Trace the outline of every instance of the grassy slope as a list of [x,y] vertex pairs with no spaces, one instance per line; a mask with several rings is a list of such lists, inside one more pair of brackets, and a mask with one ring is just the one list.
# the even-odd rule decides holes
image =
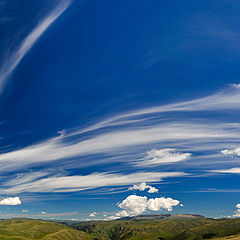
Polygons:
[[148,220],[131,220],[103,222],[88,222],[75,224],[74,227],[79,230],[76,230],[61,224],[39,220],[21,219],[16,219],[0,221],[0,240],[64,240],[128,240],[200,240],[204,239],[225,240],[240,240],[240,219],[225,220],[223,219],[219,220],[199,218],[197,219],[178,219]]
[[177,236],[176,237],[177,240],[196,239],[196,240],[201,239],[208,239],[216,237],[222,237],[226,236],[233,235],[240,233],[240,219],[232,219],[230,220],[222,220],[214,221],[211,223],[206,224],[200,227],[194,228],[192,228],[188,230],[183,232]]
[[137,221],[135,220],[125,221],[97,222],[76,224],[75,227],[80,230],[90,233],[100,233],[104,234],[106,239],[111,240],[122,240],[126,239],[131,240],[154,240],[158,239],[165,240],[198,240],[214,238],[232,235],[240,233],[240,219],[225,220],[203,219],[180,219],[172,220],[168,219],[164,220],[145,220]]
[[231,235],[233,236],[223,237],[211,239],[214,240],[240,240],[240,235]]
[[90,233],[101,233],[106,235],[106,239],[115,240],[129,239],[134,240],[138,240],[147,239],[151,240],[158,239],[164,239],[168,240],[186,230],[193,228],[199,227],[211,222],[213,220],[206,219],[200,219],[188,220],[190,219],[182,220],[145,220],[147,221],[139,220],[102,222],[98,222],[75,224],[75,228]]
[[91,236],[83,232],[72,229],[71,228],[61,224],[43,221],[39,220],[21,219],[14,219],[10,220],[5,220],[0,222],[0,240],[33,240],[37,239],[42,240],[76,240],[93,239]]

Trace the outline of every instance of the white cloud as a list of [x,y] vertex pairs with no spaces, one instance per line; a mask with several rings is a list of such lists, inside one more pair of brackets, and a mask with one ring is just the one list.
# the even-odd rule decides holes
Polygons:
[[59,16],[68,8],[71,2],[70,0],[63,0],[58,3],[58,4],[44,19],[39,22],[39,23],[29,34],[23,41],[20,45],[18,49],[7,59],[6,58],[5,63],[0,70],[0,91],[2,90],[3,86],[3,85],[7,79],[12,73],[26,54],[33,46],[38,39]]
[[172,163],[187,160],[191,155],[191,153],[182,153],[176,152],[176,149],[172,148],[164,148],[166,149],[162,149],[156,150],[158,149],[153,149],[149,151],[147,151],[147,156],[136,163],[136,165],[145,166],[155,166],[161,164]]
[[[240,91],[239,84],[232,84],[228,87],[209,96],[204,97],[191,100],[187,101],[184,101],[176,103],[163,105],[159,106],[140,109],[126,113],[122,113],[109,118],[95,124],[87,128],[74,132],[70,135],[75,135],[105,127],[112,126],[120,125],[130,120],[136,122],[142,121],[146,119],[146,115],[151,114],[171,112],[189,112],[194,111],[192,112],[203,111],[219,111],[227,109],[240,109]],[[132,119],[134,116],[134,120]],[[141,117],[144,116],[144,118]]]
[[21,201],[19,197],[8,197],[10,198],[6,198],[0,201],[0,205],[20,205],[21,203]]
[[13,194],[23,192],[71,192],[84,190],[110,186],[124,186],[128,185],[133,184],[139,181],[146,182],[158,182],[162,180],[162,178],[175,177],[185,176],[186,174],[182,172],[140,172],[136,173],[126,174],[109,173],[105,172],[106,173],[94,173],[87,175],[83,176],[79,175],[71,176],[54,176],[41,179],[34,180],[30,182],[22,183],[21,178],[19,185],[16,180],[12,186],[12,181],[10,181],[10,184],[7,181],[1,191],[6,194]]
[[220,151],[223,153],[221,154],[228,155],[235,155],[240,156],[240,147],[233,149],[227,149]]
[[142,197],[143,196],[130,195],[124,200],[120,203],[117,205],[125,211],[120,212],[124,215],[127,216],[127,215],[130,216],[138,215],[145,211],[147,207],[147,198],[146,196]]
[[178,206],[180,203],[180,201],[169,198],[162,197],[160,198],[151,198],[148,200],[146,196],[144,196],[130,195],[120,203],[116,205],[124,210],[118,212],[114,215],[107,218],[107,220],[111,220],[116,219],[123,217],[134,216],[142,214],[143,212],[147,210],[156,211],[160,211],[164,209],[171,211],[174,206]]
[[148,192],[150,193],[154,193],[158,192],[158,189],[149,185],[147,185],[147,184],[143,182],[144,183],[141,183],[137,185],[133,185],[133,186],[128,188],[128,190],[137,190],[144,191],[145,189],[149,189]]
[[91,212],[89,216],[91,217],[95,217],[96,216],[96,212],[92,212],[92,214]]
[[237,204],[236,206],[237,210],[236,210],[234,215],[231,216],[234,217],[240,217],[240,204]]
[[[220,152],[219,146],[227,141],[230,146],[230,140],[235,140],[239,138],[240,124],[238,123],[215,122],[208,121],[203,117],[198,119],[190,120],[176,118],[175,120],[165,121],[160,120],[152,122],[151,119],[152,115],[148,116],[150,114],[167,112],[200,111],[219,110],[240,108],[240,89],[234,86],[231,88],[204,98],[151,108],[143,109],[117,115],[100,122],[81,130],[70,132],[66,130],[60,132],[60,136],[51,138],[40,143],[36,144],[20,149],[7,152],[0,154],[0,165],[1,169],[6,169],[21,168],[26,165],[33,164],[40,164],[45,161],[51,161],[74,158],[99,153],[109,156],[118,154],[118,159],[127,152],[134,158],[127,162],[142,167],[147,167],[154,166],[159,164],[183,161],[190,158],[191,154],[189,151],[201,146],[204,150],[208,150]],[[168,146],[172,145],[179,146],[185,144],[187,149],[180,148],[185,152],[178,152],[173,148],[165,148],[152,150],[147,152],[147,156],[143,159],[139,158],[139,148],[143,149],[150,144],[166,145],[166,142]],[[78,166],[81,164],[93,164],[93,161],[78,161]],[[82,138],[81,134],[85,132],[91,132],[88,138]],[[96,132],[93,131],[104,127],[104,131]],[[74,134],[74,142],[70,139]],[[110,157],[104,161],[112,161]],[[134,121],[138,126],[131,125]],[[118,126],[113,130],[111,126]]]
[[[164,163],[180,162],[189,159],[188,163],[200,168],[204,159],[206,164],[211,164],[214,158],[219,161],[220,149],[231,147],[231,144],[239,138],[240,123],[235,122],[222,122],[220,118],[218,122],[204,118],[204,114],[197,119],[191,118],[189,113],[188,115],[189,119],[176,117],[172,117],[168,119],[167,112],[178,112],[180,113],[188,111],[219,111],[229,109],[240,109],[240,88],[233,85],[233,87],[204,98],[164,105],[152,108],[148,108],[121,114],[106,119],[90,126],[86,128],[71,132],[67,130],[61,131],[59,136],[51,138],[24,148],[10,151],[0,154],[0,170],[21,168],[31,164],[36,164],[40,165],[45,161],[66,160],[61,162],[62,166],[65,164],[69,166],[70,161],[75,168],[76,164],[78,167],[101,163],[99,159],[88,161],[82,161],[81,156],[87,157],[92,154],[101,153],[104,162],[119,161],[124,161],[128,164],[137,164],[145,170],[149,167]],[[19,178],[3,183],[2,189],[5,193],[32,192],[58,192],[77,191],[106,186],[124,186],[141,182],[158,182],[163,177],[161,173],[139,172],[141,173],[127,174],[93,173],[86,176],[57,176],[49,174],[45,176],[37,175],[31,179],[31,176],[19,176]],[[207,155],[195,156],[190,159],[192,149],[197,150],[201,149]],[[155,150],[148,151],[146,157],[142,159],[143,154],[149,149],[149,145],[157,146]],[[225,171],[238,173],[238,168],[233,168],[229,170],[216,170],[215,172]],[[88,132],[88,138],[81,136],[83,132]],[[183,172],[177,175],[174,172],[172,176],[183,176]],[[175,150],[174,146],[180,146],[181,150]],[[150,193],[155,190],[149,188]],[[213,152],[217,152],[219,155],[214,155]],[[164,113],[164,119],[160,116]],[[199,161],[193,161],[198,157]],[[169,173],[164,177],[170,177]]]
[[[141,146],[145,144],[162,143],[169,141],[189,141],[189,144],[194,141],[196,143],[211,139],[213,141],[218,139],[218,141],[234,137],[234,138],[238,137],[237,130],[232,127],[227,125],[217,126],[210,124],[201,124],[170,123],[157,126],[150,126],[143,129],[131,130],[122,130],[105,133],[92,137],[86,140],[80,140],[73,143],[68,140],[68,135],[56,137],[40,143],[18,150],[0,154],[0,161],[1,169],[18,167],[22,167],[25,165],[40,163],[46,161],[51,161],[82,156],[90,154],[102,153],[109,154],[113,154],[134,150],[133,146]],[[174,155],[169,155],[171,161],[175,161],[189,157],[190,153],[171,153]],[[170,161],[165,156],[160,157],[155,161]],[[170,154],[168,150],[163,153],[160,154]],[[146,160],[140,163],[145,164]],[[134,163],[137,161],[133,160],[131,161]]]
[[48,214],[44,211],[42,211],[41,214],[45,215]]
[[158,191],[158,189],[154,187],[150,186],[149,187],[148,193],[157,193]]
[[154,211],[158,211],[163,209],[167,209],[168,211],[172,211],[172,207],[175,206],[179,205],[180,202],[177,200],[175,200],[171,198],[166,198],[162,197],[160,198],[156,198],[152,199],[154,198],[148,200],[148,206],[147,204],[148,209]]
[[236,174],[240,174],[240,168],[230,168],[230,169],[212,170],[208,172],[221,173],[229,173]]
[[29,212],[29,211],[24,209],[24,210],[21,211],[25,213]]

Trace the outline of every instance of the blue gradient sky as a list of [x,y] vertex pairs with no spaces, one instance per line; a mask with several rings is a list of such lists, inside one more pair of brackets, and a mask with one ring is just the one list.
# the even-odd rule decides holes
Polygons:
[[[70,219],[104,219],[126,209],[117,205],[130,195],[145,196],[149,198],[168,197],[180,201],[184,206],[175,205],[170,213],[195,213],[213,217],[232,216],[236,210],[236,204],[240,202],[240,120],[240,69],[239,65],[240,49],[240,3],[234,0],[192,1],[127,0],[115,1],[105,0],[99,1],[71,0],[37,1],[0,0],[0,27],[1,31],[0,48],[0,192],[1,199],[19,197],[22,204],[8,206],[0,203],[1,218],[17,216]],[[158,189],[156,193],[127,189],[143,182]],[[147,208],[143,213],[167,213],[166,207],[153,212]],[[93,217],[89,217],[91,212],[96,212]]]

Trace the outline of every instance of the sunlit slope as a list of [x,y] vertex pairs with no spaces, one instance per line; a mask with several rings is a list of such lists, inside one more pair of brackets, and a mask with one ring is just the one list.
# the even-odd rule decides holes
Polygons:
[[[105,235],[106,239],[111,240],[157,240],[194,240],[211,239],[220,237],[224,237],[232,235],[236,235],[240,234],[240,219],[220,219],[220,220],[201,218],[197,219],[178,219],[148,220],[133,220],[102,222],[95,222],[81,223],[74,225],[75,228],[88,233],[100,233]],[[238,239],[239,235],[234,237]]]
[[231,235],[233,236],[223,237],[211,239],[214,240],[240,240],[240,235]]
[[142,221],[136,220],[130,220],[102,222],[90,222],[75,224],[75,228],[88,233],[101,233],[105,235],[106,239],[113,240],[121,240],[125,239],[138,240],[154,240],[158,239],[165,240],[171,239],[175,236],[189,229],[199,227],[212,222],[212,220],[201,218],[198,219],[190,220],[189,219],[185,220],[181,219],[177,220],[178,219],[172,220],[146,220],[148,221],[140,220]]
[[36,239],[43,240],[76,240],[93,239],[85,233],[72,229],[67,226],[61,224],[44,221],[39,220],[19,219],[14,219],[10,220],[5,220],[0,222],[0,240],[32,240]]
[[173,240],[184,240],[189,239],[193,240],[204,239],[208,239],[220,237],[224,237],[226,236],[240,234],[240,219],[222,220],[224,219],[220,220],[212,220],[212,222],[199,227],[194,228],[190,228],[189,230],[184,231],[175,237]]

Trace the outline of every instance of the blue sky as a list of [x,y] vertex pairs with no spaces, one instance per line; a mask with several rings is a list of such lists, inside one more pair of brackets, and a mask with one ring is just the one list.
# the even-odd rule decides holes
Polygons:
[[156,0],[146,1],[83,1],[58,0],[50,1],[11,1],[1,0],[0,5],[1,20],[0,61],[0,166],[1,171],[0,198],[1,218],[17,216],[68,219],[109,219],[146,213],[196,213],[212,217],[239,216],[236,207],[240,200],[239,176],[240,170],[240,121],[240,74],[239,61],[240,19],[239,15],[240,3],[234,0],[200,1],[177,1],[165,2]]

